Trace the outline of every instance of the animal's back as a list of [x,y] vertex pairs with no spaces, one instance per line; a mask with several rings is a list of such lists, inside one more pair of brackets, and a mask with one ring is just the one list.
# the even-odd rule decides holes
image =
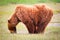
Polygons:
[[17,7],[17,14],[16,14],[20,21],[21,20],[23,22],[27,22],[25,21],[29,22],[33,23],[33,22],[37,25],[39,21],[41,23],[47,20],[51,14],[50,12],[51,10],[44,5],[33,5],[35,6],[27,5],[21,5]]

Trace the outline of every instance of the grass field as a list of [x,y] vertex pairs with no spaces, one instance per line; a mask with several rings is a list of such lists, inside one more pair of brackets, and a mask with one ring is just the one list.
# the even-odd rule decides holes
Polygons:
[[[56,26],[54,28],[53,26],[49,27],[47,26],[46,30],[46,29],[44,34],[29,34],[24,24],[20,23],[17,25],[17,32],[18,32],[17,34],[11,34],[11,33],[10,34],[8,29],[7,21],[9,17],[12,15],[16,6],[15,4],[13,5],[10,4],[10,5],[4,5],[4,6],[0,6],[0,40],[60,40],[60,27]],[[54,8],[55,11],[56,9],[59,10],[58,4],[56,8],[56,5],[49,4],[52,5],[51,7]],[[56,12],[54,11],[54,14],[58,14],[59,13],[60,14],[60,11],[59,12]],[[59,5],[60,5],[60,4]],[[53,7],[52,6],[53,6]],[[58,17],[57,18],[58,18]],[[60,19],[59,19],[60,20]]]

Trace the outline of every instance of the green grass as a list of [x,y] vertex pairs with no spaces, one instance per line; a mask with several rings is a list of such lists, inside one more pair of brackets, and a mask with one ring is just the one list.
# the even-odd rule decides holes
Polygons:
[[55,10],[54,12],[56,13],[60,13],[60,10]]
[[21,4],[19,3],[24,4],[30,4],[41,3],[52,3],[50,2],[55,3],[59,3],[60,1],[60,0],[0,0],[0,5],[12,4]]

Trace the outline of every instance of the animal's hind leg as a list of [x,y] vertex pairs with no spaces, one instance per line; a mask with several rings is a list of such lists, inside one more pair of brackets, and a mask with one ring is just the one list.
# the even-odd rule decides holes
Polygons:
[[38,28],[37,31],[41,33],[44,33],[44,31],[46,27],[51,20],[51,16],[52,17],[51,15],[46,21],[38,24]]
[[37,28],[36,32],[40,33],[44,33],[44,31],[49,22],[50,21],[45,21],[47,22],[44,22],[38,25]]
[[42,27],[40,29],[40,33],[44,33],[45,29],[49,22],[47,21],[48,22],[43,22],[40,27]]

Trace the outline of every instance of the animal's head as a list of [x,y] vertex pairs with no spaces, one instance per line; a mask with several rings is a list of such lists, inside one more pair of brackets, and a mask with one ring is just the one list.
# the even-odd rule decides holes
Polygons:
[[16,27],[12,24],[10,20],[8,20],[8,28],[11,33],[16,33]]

